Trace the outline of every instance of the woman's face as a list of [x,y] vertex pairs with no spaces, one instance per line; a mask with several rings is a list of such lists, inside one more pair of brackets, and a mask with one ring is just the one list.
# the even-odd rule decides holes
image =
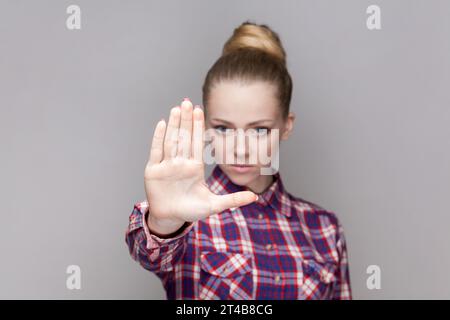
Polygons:
[[[291,132],[295,116],[291,111],[287,119],[283,119],[282,112],[276,97],[276,87],[268,82],[256,81],[245,84],[235,81],[226,81],[215,85],[210,94],[206,114],[206,128],[210,134],[215,159],[221,168],[235,184],[248,186],[254,184],[261,176],[262,168],[271,168],[270,157],[275,156],[281,140],[286,140]],[[238,167],[238,161],[245,164]]]

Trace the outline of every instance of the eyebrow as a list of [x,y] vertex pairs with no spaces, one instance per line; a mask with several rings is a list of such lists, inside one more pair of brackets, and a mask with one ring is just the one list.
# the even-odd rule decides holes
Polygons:
[[[258,120],[250,123],[247,125],[254,125],[270,121],[273,121],[273,119],[260,119],[262,120]],[[231,125],[232,125],[232,123],[228,121],[221,119],[216,118],[212,118],[211,120],[218,121]]]

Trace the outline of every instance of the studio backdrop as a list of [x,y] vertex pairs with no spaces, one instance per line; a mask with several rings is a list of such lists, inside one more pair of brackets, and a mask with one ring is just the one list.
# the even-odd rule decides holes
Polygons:
[[[125,241],[125,232],[133,205],[145,199],[143,176],[155,124],[162,118],[168,119],[168,111],[185,97],[190,97],[194,104],[201,104],[201,86],[210,67],[221,54],[223,44],[237,26],[247,20],[268,25],[279,34],[287,53],[287,65],[294,84],[291,109],[296,115],[295,127],[290,139],[281,145],[280,170],[287,188],[294,195],[312,201],[337,214],[344,228],[347,242],[353,295],[355,299],[450,298],[450,214],[448,201],[450,197],[450,2],[444,0],[310,1],[293,0],[275,1],[109,1],[103,0],[49,1],[16,1],[0,0],[0,299],[165,299],[165,293],[159,279],[131,259]],[[81,288],[70,287],[68,281],[73,271],[81,274]]]

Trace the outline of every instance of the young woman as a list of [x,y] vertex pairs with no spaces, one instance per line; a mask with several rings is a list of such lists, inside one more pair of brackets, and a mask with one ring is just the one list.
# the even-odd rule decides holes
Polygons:
[[[270,175],[262,174],[262,169],[267,166],[259,162],[244,166],[227,163],[216,164],[210,177],[204,181],[204,129],[214,129],[211,138],[215,157],[231,155],[248,161],[252,148],[246,140],[231,145],[223,143],[230,131],[256,132],[259,147],[262,141],[287,140],[292,130],[295,117],[289,110],[293,83],[286,67],[286,55],[278,35],[267,26],[245,22],[237,28],[224,46],[222,55],[208,72],[203,88],[203,108],[195,106],[186,98],[181,105],[171,109],[168,124],[163,119],[156,124],[148,163],[145,169],[145,181],[146,201],[135,204],[126,234],[126,240],[131,256],[145,268],[158,276],[165,287],[168,299],[351,299],[351,292],[345,239],[342,227],[335,214],[287,192],[278,171]],[[277,152],[271,143],[267,143],[269,156]]]

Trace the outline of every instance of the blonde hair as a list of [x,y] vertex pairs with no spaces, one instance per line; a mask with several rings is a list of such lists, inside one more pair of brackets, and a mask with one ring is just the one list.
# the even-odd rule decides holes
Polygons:
[[270,28],[264,24],[259,25],[250,21],[246,21],[236,28],[231,36],[224,44],[221,57],[217,60],[207,73],[203,87],[203,103],[206,113],[210,93],[213,87],[222,81],[230,80],[249,81],[266,81],[275,85],[277,89],[277,96],[284,118],[288,115],[293,86],[291,77],[287,69],[286,62],[286,53],[283,47],[279,35]]
[[245,22],[235,29],[232,36],[228,39],[223,48],[222,55],[225,55],[239,49],[246,48],[255,48],[263,51],[282,61],[285,66],[286,64],[286,54],[278,34],[273,31],[266,25],[258,25],[249,22]]

